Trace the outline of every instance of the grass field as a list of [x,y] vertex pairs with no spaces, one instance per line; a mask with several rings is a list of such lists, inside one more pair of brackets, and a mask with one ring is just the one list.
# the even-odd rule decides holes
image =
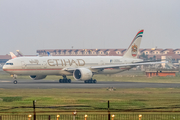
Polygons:
[[[36,103],[37,111],[47,111],[70,110],[103,110],[101,111],[107,110],[107,101],[110,100],[110,110],[115,110],[122,111],[127,110],[136,111],[140,110],[141,111],[152,111],[156,110],[161,111],[180,111],[180,88],[150,88],[128,89],[117,89],[114,91],[110,91],[105,88],[97,89],[0,89],[0,112],[18,112],[33,111],[32,106],[33,100],[37,101]],[[110,75],[97,75],[93,77],[99,81],[115,81],[136,82],[142,82],[165,83],[180,83],[180,77],[177,73],[177,77],[159,77],[147,78],[141,73],[137,75],[127,74],[122,75],[120,74],[114,75],[108,76]],[[0,72],[0,79],[13,79],[9,75],[3,72]],[[51,79],[58,80],[61,76],[49,76],[45,79]],[[29,79],[29,76],[18,76],[18,79]],[[68,77],[71,78],[73,81],[73,77]]]
[[107,101],[110,100],[110,110],[135,110],[133,111],[141,110],[145,111],[158,110],[162,111],[166,110],[175,111],[180,111],[180,102],[179,104],[180,96],[180,89],[176,88],[171,88],[167,89],[163,88],[146,88],[142,89],[118,89],[114,91],[109,91],[105,89],[0,89],[0,112],[32,111],[32,108],[27,108],[32,106],[33,100],[36,100],[36,106],[41,108],[37,108],[38,111],[43,111],[72,110],[107,110]]

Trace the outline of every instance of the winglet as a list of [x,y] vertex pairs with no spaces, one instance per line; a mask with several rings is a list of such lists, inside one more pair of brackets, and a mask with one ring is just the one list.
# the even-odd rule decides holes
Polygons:
[[10,54],[12,59],[16,58],[16,55],[12,52],[10,52]]
[[138,54],[141,41],[144,30],[140,30],[136,35],[130,45],[126,52],[123,56],[123,57],[130,58],[137,58]]

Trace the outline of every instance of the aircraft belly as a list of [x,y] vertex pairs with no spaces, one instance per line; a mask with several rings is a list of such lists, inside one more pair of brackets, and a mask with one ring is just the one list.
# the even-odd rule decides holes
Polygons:
[[20,70],[15,70],[7,71],[11,74],[24,75],[59,75],[61,70],[48,70],[34,69],[18,69]]
[[61,70],[61,72],[60,70],[58,74],[61,75],[68,75],[69,76],[73,74],[73,73],[67,71]]
[[19,70],[13,70],[11,71],[7,71],[11,74],[22,75],[31,75],[39,72],[36,71],[34,69],[33,71]]

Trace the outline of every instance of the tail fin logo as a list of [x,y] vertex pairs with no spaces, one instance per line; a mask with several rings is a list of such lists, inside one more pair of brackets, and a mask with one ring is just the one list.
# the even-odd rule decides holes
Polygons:
[[132,44],[131,50],[132,56],[135,57],[137,56],[137,50],[138,48],[136,44],[134,44],[133,46]]

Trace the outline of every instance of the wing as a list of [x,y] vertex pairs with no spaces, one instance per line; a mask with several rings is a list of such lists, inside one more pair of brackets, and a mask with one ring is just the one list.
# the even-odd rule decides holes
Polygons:
[[[109,65],[95,66],[89,67],[89,69],[100,69],[113,68],[126,67],[130,67],[130,68],[141,65],[151,65],[156,64],[167,63],[167,61],[163,61],[165,62],[142,62],[138,63],[126,64],[121,64],[113,65]],[[65,69],[61,69],[67,71],[72,72],[77,69],[79,68],[63,68]]]

